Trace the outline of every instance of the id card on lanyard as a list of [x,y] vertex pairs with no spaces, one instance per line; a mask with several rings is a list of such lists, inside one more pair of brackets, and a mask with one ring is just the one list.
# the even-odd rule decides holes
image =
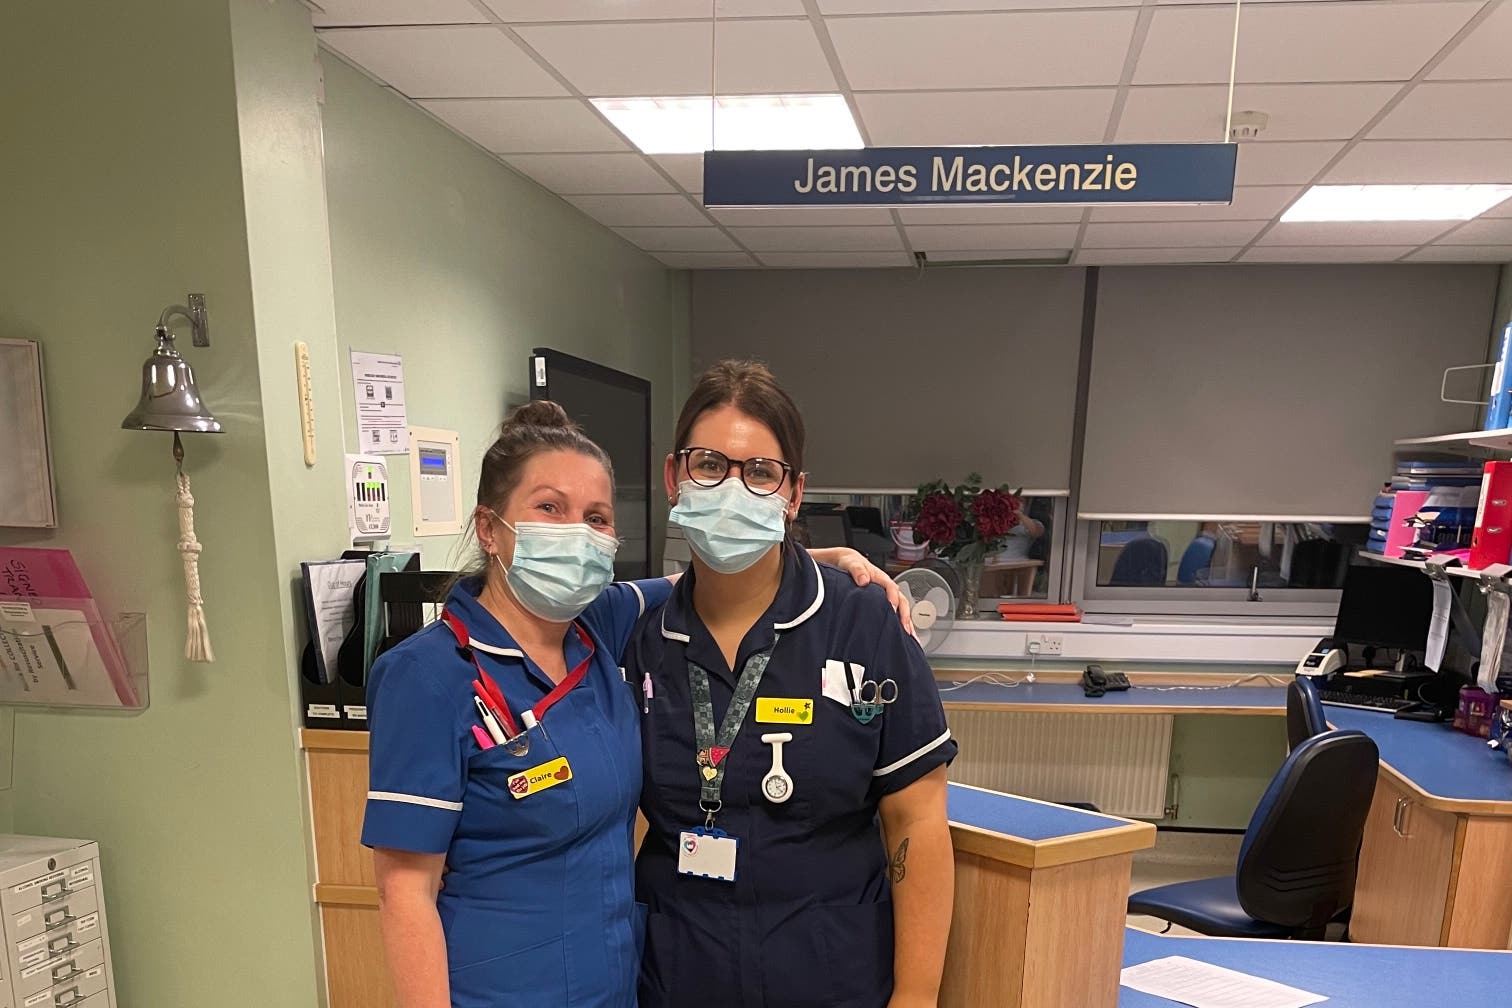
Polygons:
[[726,766],[725,760],[742,726],[772,652],[768,650],[750,656],[742,668],[724,717],[716,733],[708,672],[692,662],[687,663],[695,734],[696,764],[700,789],[699,809],[706,814],[705,824],[679,833],[678,873],[729,882],[736,880],[739,839],[715,828],[716,817],[722,807],[721,795]]

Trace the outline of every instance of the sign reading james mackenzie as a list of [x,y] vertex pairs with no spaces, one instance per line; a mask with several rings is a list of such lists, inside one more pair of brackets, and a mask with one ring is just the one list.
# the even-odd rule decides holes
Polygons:
[[1237,146],[1232,144],[1150,144],[1012,147],[878,148],[829,151],[709,151],[704,155],[704,204],[709,207],[976,204],[1118,204],[1122,203],[1223,204],[1232,201]]

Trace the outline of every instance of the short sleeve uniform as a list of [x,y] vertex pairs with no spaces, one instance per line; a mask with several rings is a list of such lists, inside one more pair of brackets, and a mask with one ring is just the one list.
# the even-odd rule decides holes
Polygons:
[[[949,733],[931,670],[917,644],[903,632],[880,587],[858,588],[848,576],[787,548],[780,590],[766,616],[742,642],[733,672],[692,606],[693,575],[685,575],[662,610],[643,617],[625,656],[630,679],[650,680],[642,735],[644,783],[641,804],[650,826],[636,862],[637,895],[650,909],[640,985],[640,1008],[883,1008],[892,987],[893,923],[886,857],[877,818],[879,801],[952,760],[957,748]],[[690,662],[708,671],[716,725],[730,704],[739,667],[752,655],[771,652],[756,697],[729,752],[716,827],[740,839],[734,883],[677,873],[679,833],[703,825],[688,669]],[[834,672],[847,664],[858,678],[896,680],[898,699],[867,724],[854,717],[847,683]],[[773,766],[772,748],[760,736],[787,731],[782,764],[794,782],[790,799],[779,805],[764,798],[759,783]],[[804,712],[800,723],[762,723],[762,698]]]
[[[611,585],[578,619],[593,648],[569,631],[563,644],[568,671],[588,659],[587,674],[528,733],[530,751],[517,757],[502,745],[483,750],[470,729],[480,723],[472,699],[477,669],[446,626],[435,622],[377,659],[369,685],[370,783],[362,839],[366,846],[445,855],[449,871],[437,903],[446,939],[452,1003],[457,1008],[487,1008],[507,1004],[547,1004],[585,1008],[632,1008],[641,932],[629,882],[633,819],[640,782],[639,695],[625,680],[620,658],[634,623],[646,607],[660,605],[669,589],[666,579]],[[500,686],[516,720],[554,687],[477,599],[480,582],[464,581],[453,589],[446,607],[465,624],[476,658]],[[511,794],[509,780],[561,757],[568,761],[572,776],[563,783],[518,799]]]

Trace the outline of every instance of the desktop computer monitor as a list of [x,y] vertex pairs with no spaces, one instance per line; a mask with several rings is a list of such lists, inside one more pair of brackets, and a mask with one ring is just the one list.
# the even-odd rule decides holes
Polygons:
[[1431,580],[1421,571],[1395,566],[1353,565],[1346,572],[1333,638],[1345,644],[1410,651],[1425,650],[1433,605]]

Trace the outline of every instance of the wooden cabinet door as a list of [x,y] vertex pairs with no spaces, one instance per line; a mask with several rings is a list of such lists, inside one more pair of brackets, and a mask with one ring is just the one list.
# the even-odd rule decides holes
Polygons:
[[1458,816],[1451,813],[1428,809],[1382,769],[1364,833],[1350,934],[1355,942],[1428,946],[1440,946],[1453,865]]
[[376,908],[352,906],[323,906],[321,910],[324,937],[326,971],[330,1008],[396,1008],[386,963]]

